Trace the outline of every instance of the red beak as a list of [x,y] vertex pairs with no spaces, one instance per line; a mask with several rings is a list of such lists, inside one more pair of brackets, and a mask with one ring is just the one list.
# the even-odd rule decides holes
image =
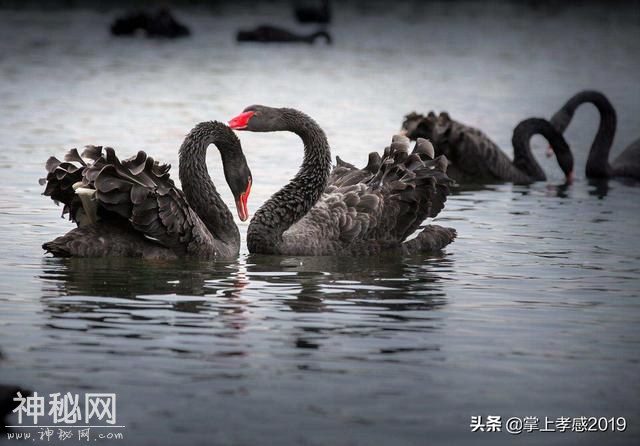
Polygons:
[[249,119],[253,116],[255,112],[251,111],[247,111],[240,114],[228,122],[229,127],[236,130],[242,130],[247,128]]
[[236,203],[238,217],[239,217],[241,221],[246,221],[249,216],[247,201],[250,193],[252,182],[250,178],[246,190],[240,196]]

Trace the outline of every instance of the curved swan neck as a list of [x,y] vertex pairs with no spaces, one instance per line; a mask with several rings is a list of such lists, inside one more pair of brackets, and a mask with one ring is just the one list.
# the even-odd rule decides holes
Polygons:
[[179,151],[179,176],[183,190],[189,204],[198,215],[212,235],[217,239],[230,244],[236,244],[239,248],[240,238],[238,228],[234,222],[233,216],[219,195],[209,175],[206,163],[207,146],[214,144],[221,151],[223,164],[225,160],[224,154],[228,145],[233,143],[228,141],[213,122],[204,122],[197,125],[186,137]]
[[530,146],[530,139],[535,134],[540,134],[546,138],[554,152],[559,165],[566,177],[568,182],[572,179],[574,163],[572,154],[568,145],[560,132],[549,122],[544,119],[538,118],[530,118],[519,123],[514,131],[512,141],[515,155],[514,164],[520,170],[530,177],[531,181],[538,181],[546,179],[546,175],[531,153]]
[[512,140],[512,144],[514,151],[514,156],[513,165],[528,177],[528,181],[542,181],[546,180],[546,176],[543,170],[536,160],[531,151],[530,144],[530,140],[533,135],[540,132],[538,122],[543,120],[533,120],[529,119],[522,122],[514,129]]
[[304,156],[302,165],[295,177],[285,186],[277,192],[257,211],[250,224],[247,236],[248,247],[251,252],[272,253],[277,253],[279,244],[282,240],[282,234],[290,227],[304,216],[318,201],[327,184],[331,169],[331,160],[329,144],[324,132],[314,120],[305,114],[293,109],[279,109],[281,114],[279,130],[284,130],[294,132],[302,139],[304,146]]
[[287,130],[297,134],[302,140],[304,147],[304,156],[302,165],[298,173],[294,179],[304,176],[304,180],[310,177],[319,180],[317,186],[321,187],[320,193],[324,190],[331,170],[331,157],[329,144],[326,135],[320,126],[309,116],[299,111],[292,109],[282,109],[282,118]]
[[554,121],[554,126],[563,133],[573,117],[576,110],[579,106],[585,103],[592,103],[598,110],[600,117],[599,127],[591,147],[588,158],[586,168],[586,173],[587,177],[607,177],[609,168],[608,161],[609,154],[615,134],[617,123],[617,119],[615,109],[609,100],[600,92],[588,90],[579,93],[573,96],[556,114],[557,116],[564,115],[559,128]]

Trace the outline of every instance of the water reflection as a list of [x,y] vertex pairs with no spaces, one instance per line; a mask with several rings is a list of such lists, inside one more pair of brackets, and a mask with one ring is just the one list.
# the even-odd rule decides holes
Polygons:
[[[341,313],[379,320],[402,321],[415,319],[415,313],[402,315],[406,312],[427,311],[437,309],[446,303],[443,274],[453,269],[453,260],[442,255],[433,257],[421,256],[402,258],[395,256],[369,258],[339,257],[287,257],[250,255],[238,262],[224,263],[211,263],[196,261],[166,262],[151,262],[132,259],[42,259],[43,305],[51,320],[50,328],[103,331],[105,327],[127,326],[128,330],[121,333],[131,336],[132,327],[142,324],[199,327],[210,333],[213,325],[216,332],[241,329],[249,323],[251,307],[257,304],[275,306],[276,311],[303,313]],[[301,348],[309,347],[303,338],[295,342]]]
[[[530,191],[536,191],[538,186],[534,184],[526,185],[513,185],[509,183],[481,184],[468,183],[463,185],[456,185],[451,191],[451,196],[462,195],[468,195],[475,192],[499,192],[504,191],[505,187],[510,189],[514,192],[524,196],[529,195]],[[545,183],[546,195],[549,196],[563,198],[569,198],[572,184],[565,181],[564,182],[554,183]]]
[[239,264],[232,262],[222,262],[212,263],[189,259],[178,261],[153,261],[123,258],[85,259],[65,259],[43,258],[43,272],[40,277],[45,285],[43,290],[45,297],[60,295],[75,295],[125,297],[134,298],[139,295],[162,294],[172,293],[203,297],[218,280],[233,280],[232,286],[222,289],[224,297],[236,296],[245,284],[239,272]]
[[591,188],[589,191],[589,195],[598,197],[600,199],[605,198],[611,189],[610,182],[617,182],[625,186],[634,187],[634,188],[640,186],[640,181],[631,178],[619,177],[621,178],[603,179],[587,179],[588,184]]
[[[0,241],[5,249],[1,260],[0,339],[9,359],[0,368],[3,383],[23,385],[34,390],[118,392],[119,410],[132,443],[140,443],[152,433],[161,444],[254,444],[267,437],[275,444],[337,444],[341,442],[424,444],[426,435],[437,443],[444,433],[468,432],[472,437],[446,438],[456,445],[481,440],[467,430],[470,414],[547,415],[552,406],[561,416],[637,414],[639,252],[636,222],[640,211],[635,189],[616,180],[593,185],[582,178],[569,187],[490,185],[453,191],[436,223],[457,228],[459,237],[440,258],[272,258],[245,256],[227,265],[192,262],[152,263],[135,260],[42,260],[41,243],[65,232],[58,212],[36,184],[47,156],[88,143],[111,144],[128,154],[144,148],[175,167],[179,143],[194,122],[226,117],[257,101],[300,107],[324,125],[336,155],[361,165],[367,151],[386,145],[403,115],[413,109],[445,108],[495,136],[497,145],[508,148],[514,123],[529,115],[547,116],[580,86],[603,89],[620,108],[620,140],[636,138],[638,41],[627,37],[639,28],[629,8],[573,7],[526,21],[521,5],[501,3],[498,8],[474,7],[467,13],[436,6],[421,16],[410,4],[365,15],[350,6],[334,25],[336,44],[333,48],[239,48],[229,37],[249,20],[262,20],[263,7],[246,16],[220,10],[215,18],[196,10],[185,15],[197,31],[189,42],[166,45],[149,41],[116,42],[104,33],[110,18],[88,10],[34,15],[32,11],[3,11],[3,43],[0,91],[5,111],[0,122],[4,147],[0,154],[4,173]],[[302,154],[297,138],[242,134],[249,163],[256,167],[255,208],[294,174]],[[596,112],[586,109],[565,135],[577,147],[589,147],[599,121]],[[551,182],[561,181],[555,160],[539,159]],[[607,436],[608,443],[634,444],[638,423],[628,425],[633,437]],[[209,160],[213,178],[223,178],[220,163]],[[576,150],[576,167],[585,165],[588,150]],[[33,46],[46,27],[51,44]],[[602,70],[602,59],[617,70]]]

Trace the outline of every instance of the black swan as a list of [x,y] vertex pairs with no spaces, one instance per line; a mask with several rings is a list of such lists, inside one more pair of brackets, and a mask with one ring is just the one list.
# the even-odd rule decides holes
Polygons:
[[591,147],[587,162],[585,175],[589,178],[630,177],[640,180],[640,139],[633,142],[610,164],[608,158],[616,131],[617,119],[614,107],[604,94],[596,91],[582,91],[570,98],[553,116],[550,121],[555,128],[563,134],[572,119],[576,110],[581,104],[590,103],[596,106],[600,115],[600,121],[597,133]]
[[208,258],[229,258],[238,255],[240,243],[239,232],[231,213],[217,192],[206,168],[206,153],[209,145],[214,144],[220,152],[226,179],[235,198],[239,218],[244,221],[248,218],[247,201],[251,186],[251,174],[237,137],[230,128],[220,122],[204,122],[195,126],[186,137],[179,151],[179,175],[184,192],[178,190],[169,176],[169,165],[159,163],[141,151],[134,157],[120,162],[112,148],[88,146],[80,156],[75,148],[66,154],[64,163],[52,156],[45,164],[48,172],[44,194],[64,204],[63,217],[66,213],[79,226],[65,235],[43,245],[44,249],[55,256],[68,257],[122,257],[173,258],[185,256]]
[[430,139],[434,145],[437,155],[445,155],[451,163],[448,172],[450,177],[460,183],[475,183],[505,181],[523,184],[546,180],[546,175],[531,153],[529,141],[533,134],[542,134],[549,142],[568,183],[572,182],[573,172],[573,159],[570,149],[561,134],[557,131],[544,119],[534,118],[523,121],[514,129],[512,141],[514,152],[513,161],[482,131],[451,119],[448,113],[443,112],[437,117],[433,111],[426,116],[414,112],[406,116],[401,128],[411,140],[420,137]]
[[117,17],[111,24],[111,34],[115,36],[130,36],[134,35],[138,32],[144,32],[148,26],[149,16],[146,12],[136,11],[137,12],[132,12],[122,16]]
[[332,44],[331,36],[325,31],[319,31],[306,35],[297,34],[283,28],[267,25],[263,25],[251,30],[242,30],[238,32],[236,38],[238,42],[282,43],[304,43],[313,44],[319,38],[324,38],[327,44]]
[[428,226],[412,240],[405,241],[427,217],[434,217],[443,209],[451,181],[446,174],[447,161],[445,157],[433,158],[433,147],[425,140],[419,140],[412,152],[408,154],[409,140],[403,136],[396,136],[381,158],[375,151],[369,155],[369,163],[365,168],[359,169],[338,159],[338,165],[332,170],[329,144],[323,131],[315,121],[300,111],[288,108],[274,108],[255,105],[249,107],[228,123],[232,129],[260,132],[289,131],[296,133],[304,142],[304,159],[298,174],[258,210],[250,222],[247,237],[248,250],[252,253],[296,255],[374,255],[391,252],[404,253],[431,252],[441,250],[455,238],[455,230],[436,226]]
[[295,9],[295,13],[297,20],[301,23],[321,23],[326,24],[331,22],[331,12],[329,2],[328,0],[321,0],[321,4],[318,8],[305,5],[297,6]]
[[173,38],[189,36],[191,31],[187,27],[176,20],[169,10],[165,9],[161,9],[154,13],[149,13],[138,11],[126,14],[116,19],[111,26],[111,33],[115,36],[130,36],[135,34],[140,31],[145,33],[147,37]]

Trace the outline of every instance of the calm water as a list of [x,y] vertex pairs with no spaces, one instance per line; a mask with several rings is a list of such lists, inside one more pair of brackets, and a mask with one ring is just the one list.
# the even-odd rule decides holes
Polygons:
[[[0,382],[18,384],[39,392],[117,392],[117,417],[127,444],[302,444],[309,445],[436,444],[635,444],[640,437],[640,253],[638,186],[618,182],[590,185],[583,177],[584,159],[599,119],[593,107],[581,108],[566,136],[574,148],[579,179],[569,188],[562,187],[561,171],[543,156],[545,141],[534,137],[534,148],[550,179],[525,188],[502,184],[456,193],[436,222],[457,228],[460,237],[439,256],[404,258],[276,258],[243,254],[234,263],[152,263],[135,260],[61,260],[44,257],[39,245],[72,228],[37,184],[47,157],[88,143],[110,145],[126,155],[142,149],[177,167],[177,150],[185,133],[199,120],[227,120],[252,103],[294,106],[314,116],[326,130],[335,154],[361,165],[370,150],[384,148],[408,111],[448,110],[454,118],[481,127],[510,154],[511,129],[527,116],[549,116],[572,94],[582,88],[602,89],[618,108],[619,126],[614,154],[640,135],[640,59],[640,20],[637,7],[613,11],[589,5],[574,11],[471,3],[456,12],[450,5],[403,5],[390,13],[383,3],[362,15],[359,8],[336,12],[334,47],[277,47],[237,46],[231,39],[236,28],[267,22],[292,24],[284,8],[248,10],[180,10],[178,16],[192,27],[193,38],[174,42],[111,39],[105,30],[112,15],[87,10],[38,12],[4,11],[0,14],[0,282]],[[250,207],[254,210],[298,169],[302,147],[295,136],[284,134],[240,134],[255,181]],[[470,433],[470,415],[533,416],[625,416],[630,426],[625,433],[604,434],[536,433]],[[209,166],[214,178],[222,178],[218,154],[212,149]],[[228,203],[231,194],[219,184]]]

